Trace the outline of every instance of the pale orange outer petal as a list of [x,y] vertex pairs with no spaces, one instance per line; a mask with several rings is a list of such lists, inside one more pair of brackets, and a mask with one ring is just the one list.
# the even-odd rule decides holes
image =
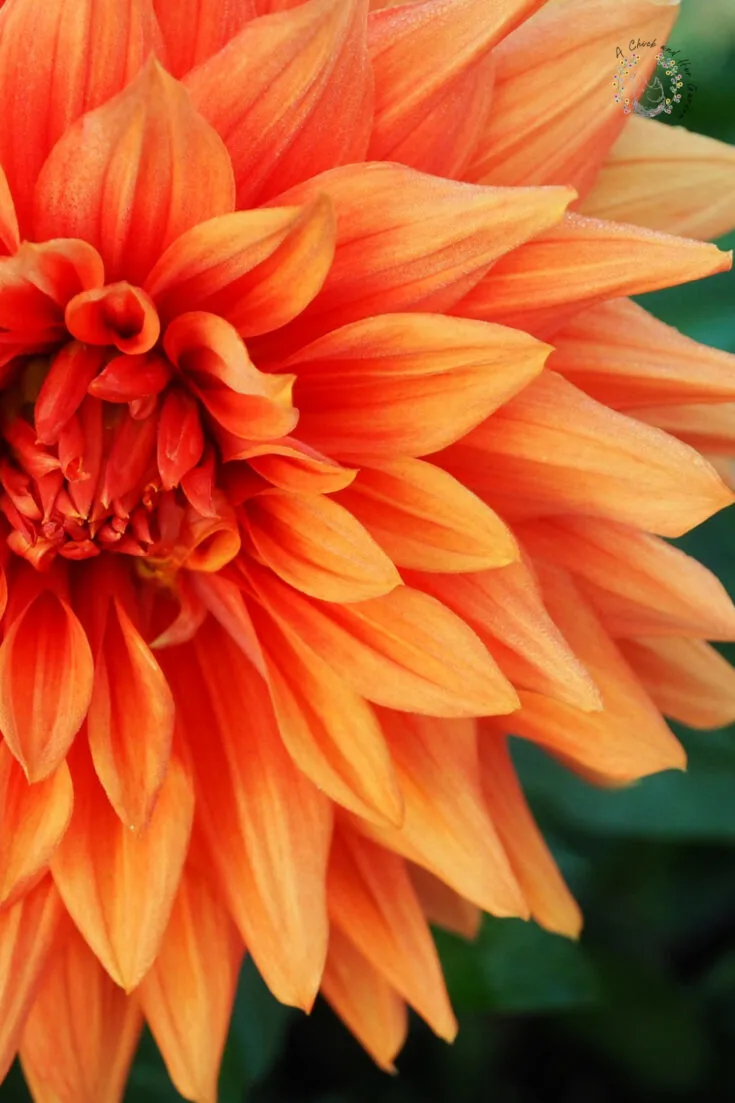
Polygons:
[[584,517],[556,517],[518,525],[518,536],[534,556],[568,570],[574,575],[608,631],[615,637],[642,636],[681,636],[728,640],[735,638],[735,607],[719,580],[703,565],[662,539],[610,521]]
[[638,304],[625,298],[600,304],[578,315],[553,336],[555,346],[547,365],[597,400],[617,409],[695,402],[718,404],[735,398],[735,355],[700,344],[652,316]]
[[375,77],[375,117],[368,155],[370,159],[396,161],[446,177],[457,177],[467,164],[488,121],[492,94],[492,47],[539,6],[544,0],[507,0],[490,8],[485,0],[424,0],[399,9],[389,8],[371,17],[369,31],[370,54]]
[[498,262],[475,288],[453,307],[453,312],[461,316],[478,318],[520,328],[542,336],[553,334],[578,312],[604,300],[647,292],[695,280],[730,269],[733,255],[718,250],[716,246],[624,224],[569,214],[553,229],[545,231]]
[[0,910],[0,1079],[4,1079],[17,1051],[24,1024],[43,979],[45,971],[53,958],[63,914],[63,906],[49,876],[11,906]]
[[269,689],[282,740],[298,768],[335,802],[366,819],[399,824],[403,817],[403,801],[391,758],[381,728],[369,703],[343,680],[334,665],[319,657],[294,633],[287,633],[254,607],[253,613],[266,656]]
[[367,55],[367,0],[308,0],[287,14],[277,13],[249,24],[225,49],[185,78],[195,106],[221,135],[231,156],[236,178],[238,208],[255,206],[286,188],[333,166],[361,160],[366,152],[372,115],[372,78]]
[[572,514],[598,516],[668,536],[679,536],[731,502],[732,495],[715,471],[698,452],[666,434],[594,401],[555,373],[546,372],[477,429],[441,455],[441,464],[511,520],[547,515]]
[[432,314],[389,314],[353,323],[328,334],[285,360],[279,367],[296,373],[294,400],[300,411],[298,436],[329,455],[364,458],[426,455],[458,439],[519,391],[542,370],[550,347],[526,335],[507,328]]
[[514,686],[532,689],[585,711],[595,710],[600,707],[599,693],[586,669],[573,652],[545,608],[540,588],[532,570],[526,563],[518,562],[505,568],[447,577],[440,575],[412,575],[408,581],[441,600],[477,632],[506,676]]
[[142,1025],[142,1016],[137,1000],[126,995],[110,978],[78,932],[69,923],[42,984],[24,1028],[20,1050],[23,1071],[36,1103],[120,1103]]
[[303,593],[330,602],[353,602],[378,597],[401,585],[400,576],[392,561],[358,520],[348,510],[326,495],[314,494],[296,494],[272,488],[254,496],[244,505],[245,528],[258,558],[282,579]]
[[184,1097],[206,1103],[216,1103],[219,1067],[227,1035],[243,951],[242,941],[233,922],[203,868],[190,861],[184,871],[168,925],[155,963],[142,982],[138,992],[141,1005],[176,1088]]
[[377,970],[338,929],[333,929],[330,935],[329,951],[322,981],[322,992],[335,1011],[359,1040],[376,1063],[387,1072],[395,1072],[393,1060],[404,1044],[408,1029],[408,1017],[405,1003]]
[[691,238],[714,239],[731,231],[735,226],[735,149],[726,143],[677,127],[668,126],[655,120],[633,115],[609,154],[601,173],[580,207],[581,212],[594,217],[623,221]]
[[703,640],[655,637],[621,641],[617,645],[653,700],[665,715],[695,729],[707,729],[727,726],[735,721],[735,671],[730,663]]
[[0,744],[0,908],[6,907],[25,893],[43,874],[68,825],[72,813],[73,795],[71,780],[66,764],[62,763],[54,774],[32,785],[28,784],[20,766],[4,744]]
[[533,918],[541,925],[552,931],[573,937],[578,936],[581,930],[582,916],[534,820],[525,798],[508,751],[507,741],[501,736],[484,732],[479,741],[482,786],[488,812],[509,857],[511,865],[530,907]]
[[601,692],[604,708],[602,712],[584,713],[538,694],[520,691],[521,709],[508,721],[502,722],[505,730],[537,742],[591,779],[617,785],[666,769],[684,768],[686,760],[683,749],[665,724],[660,714],[578,590],[564,572],[549,568],[543,571],[544,592],[547,607],[569,642],[592,675]]
[[173,756],[153,814],[145,830],[135,833],[121,823],[97,779],[86,748],[75,749],[71,768],[75,791],[75,806],[71,824],[52,860],[52,874],[69,914],[112,979],[127,991],[134,990],[155,959],[168,922],[188,846],[193,812],[193,789],[187,769]]
[[442,469],[417,459],[402,458],[370,461],[370,466],[363,467],[348,489],[341,492],[337,499],[361,521],[398,567],[440,572],[465,572],[505,566],[520,555],[512,532],[488,506]]
[[258,598],[288,633],[293,633],[319,657],[332,664],[344,680],[367,699],[391,708],[441,716],[471,716],[511,712],[518,704],[513,688],[502,676],[483,644],[466,624],[434,598],[403,585],[381,598],[340,606],[303,597],[274,578],[251,568],[248,573],[257,588]]
[[433,874],[419,865],[407,862],[408,871],[425,915],[430,923],[441,927],[470,940],[474,939],[479,932],[482,921],[482,912],[478,907],[461,896]]
[[100,250],[108,281],[124,278],[133,283],[142,283],[165,248],[181,234],[202,221],[231,211],[234,206],[234,181],[229,156],[220,138],[195,110],[184,88],[152,59],[127,89],[73,125],[55,146],[41,172],[35,190],[35,233],[39,238],[80,237]]
[[445,720],[381,711],[381,717],[396,765],[405,801],[405,819],[400,828],[380,827],[351,819],[356,829],[430,871],[468,900],[495,915],[528,917],[528,906],[511,868],[507,855],[487,813],[481,791],[476,742],[476,726],[473,720]]
[[[486,132],[481,139],[466,178],[496,184],[528,184],[569,183],[582,192],[589,187],[608,150],[626,123],[626,115],[613,97],[612,79],[617,65],[616,51],[620,46],[627,55],[631,35],[648,42],[664,43],[677,15],[678,0],[567,0],[563,3],[549,3],[511,35],[495,50],[498,66],[493,106]],[[644,87],[655,62],[656,49],[641,49],[641,63],[626,85],[626,95],[633,96]]]
[[25,233],[29,232],[34,186],[42,164],[59,138],[80,116],[106,102],[125,87],[160,43],[160,34],[149,0],[105,0],[104,13],[97,0],[46,0],[40,5],[31,0],[16,0],[0,13],[0,112],[4,121],[0,138],[0,161],[5,170]]
[[197,816],[203,826],[226,903],[256,964],[277,999],[306,1009],[311,1007],[318,988],[328,941],[324,880],[332,826],[331,802],[291,763],[275,721],[263,679],[220,628],[209,621],[200,630],[190,650],[172,655],[174,684],[181,719],[192,750],[197,788]]
[[346,828],[336,831],[331,850],[328,878],[328,901],[332,928],[337,927],[426,1021],[438,1035],[450,1041],[456,1036],[457,1024],[451,1009],[437,953],[425,918],[402,859]]
[[170,756],[174,722],[174,701],[162,671],[151,651],[118,600],[113,597],[108,606],[104,634],[97,649],[93,690],[87,721],[89,744],[96,771],[115,810],[128,829],[141,830],[148,823],[165,778]]
[[714,406],[704,405],[668,405],[664,407],[653,407],[637,408],[630,413],[645,423],[662,429],[698,450],[725,456],[735,454],[735,401]]
[[484,188],[440,179],[402,166],[375,162],[328,171],[277,197],[278,205],[306,203],[322,192],[331,198],[337,217],[337,244],[335,260],[322,290],[302,315],[279,338],[275,348],[298,347],[336,327],[380,313],[410,310],[443,313],[459,301],[482,277],[493,262],[543,230],[558,223],[574,194],[569,188]]

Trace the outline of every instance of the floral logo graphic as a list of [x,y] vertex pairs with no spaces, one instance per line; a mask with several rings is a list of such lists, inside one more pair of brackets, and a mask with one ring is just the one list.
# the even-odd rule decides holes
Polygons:
[[684,78],[689,75],[688,61],[677,61],[677,52],[664,45],[656,54],[656,65],[645,87],[636,95],[634,91],[639,68],[643,61],[643,53],[634,50],[626,56],[622,56],[622,51],[618,50],[619,61],[612,80],[614,101],[619,104],[626,115],[635,114],[649,118],[672,114],[683,115],[688,111],[696,87]]

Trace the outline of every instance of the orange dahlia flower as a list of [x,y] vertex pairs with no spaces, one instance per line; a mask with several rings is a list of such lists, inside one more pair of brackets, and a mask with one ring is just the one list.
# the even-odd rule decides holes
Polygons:
[[[615,785],[685,761],[661,714],[701,727],[735,718],[735,676],[704,640],[735,638],[735,610],[712,574],[667,543],[731,501],[731,492],[699,450],[726,457],[735,443],[735,362],[659,323],[625,297],[726,269],[730,258],[699,239],[735,225],[735,156],[718,143],[624,114],[609,90],[618,40],[667,38],[676,5],[645,0],[228,0],[6,0],[0,13],[0,494],[3,615],[0,678],[0,1076],[18,1051],[36,1103],[116,1103],[145,1016],[182,1095],[212,1103],[239,965],[246,947],[276,998],[308,1010],[320,990],[381,1066],[392,1066],[411,1005],[445,1039],[456,1031],[428,923],[472,934],[481,909],[576,936],[581,917],[526,807],[505,743],[508,733],[535,741],[595,782]],[[674,158],[677,172],[651,170]]]

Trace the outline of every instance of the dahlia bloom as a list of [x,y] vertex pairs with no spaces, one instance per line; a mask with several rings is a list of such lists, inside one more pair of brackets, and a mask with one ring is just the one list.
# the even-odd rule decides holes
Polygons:
[[725,270],[731,259],[703,240],[735,225],[735,155],[721,144],[623,113],[610,92],[618,41],[666,39],[677,8],[650,0],[229,0],[6,0],[0,12],[0,300],[2,640],[0,662],[0,1077],[18,1052],[36,1103],[117,1103],[144,1017],[185,1098],[212,1103],[240,963],[246,948],[277,999],[308,1010],[320,990],[381,1066],[389,1068],[404,1039],[409,1004],[445,1039],[456,1030],[428,923],[472,935],[481,913],[525,917],[575,937],[581,917],[527,809],[506,745],[509,733],[533,741],[594,782],[614,786],[685,761],[661,714],[704,728],[735,719],[735,676],[706,640],[735,639],[735,610],[715,577],[668,542],[730,502],[733,495],[702,451],[721,461],[735,444],[735,360],[680,336],[626,297]]

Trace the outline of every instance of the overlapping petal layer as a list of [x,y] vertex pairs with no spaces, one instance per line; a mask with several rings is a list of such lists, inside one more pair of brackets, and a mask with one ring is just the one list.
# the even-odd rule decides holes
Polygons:
[[[320,990],[382,1068],[392,1069],[412,1006],[442,1038],[456,1032],[429,924],[473,937],[482,912],[528,918],[575,938],[581,917],[525,802],[506,737],[531,739],[593,782],[617,785],[685,761],[661,714],[704,728],[735,718],[735,677],[706,639],[735,639],[735,609],[712,574],[666,543],[732,501],[732,493],[700,451],[722,457],[735,452],[733,359],[684,338],[623,297],[722,271],[731,259],[704,241],[731,221],[731,153],[707,140],[676,132],[624,115],[609,92],[608,63],[620,34],[665,39],[676,5],[645,0],[244,0],[44,0],[0,4],[0,657],[0,1074],[18,1052],[36,1103],[118,1103],[143,1017],[148,1021],[177,1089],[189,1100],[212,1103],[241,959],[247,949],[277,999],[309,1010]],[[661,193],[658,169],[667,156],[680,167]]]

